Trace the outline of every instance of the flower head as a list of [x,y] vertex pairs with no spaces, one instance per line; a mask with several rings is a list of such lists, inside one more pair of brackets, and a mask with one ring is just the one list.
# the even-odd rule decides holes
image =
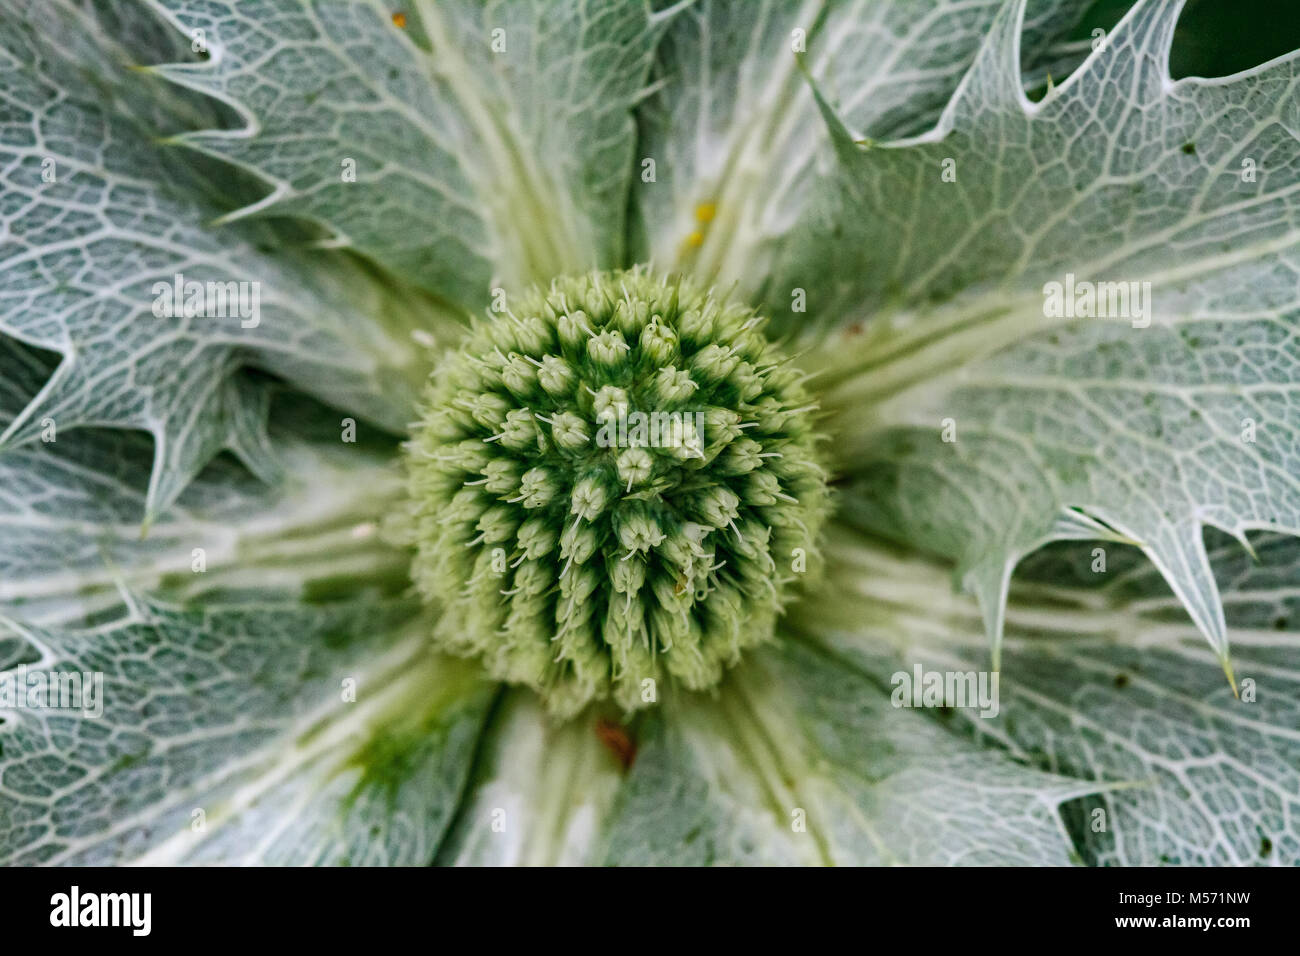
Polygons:
[[411,574],[423,594],[443,607],[437,641],[448,649],[480,658],[495,677],[536,687],[554,712],[570,716],[591,700],[611,697],[626,710],[654,702],[665,676],[693,690],[713,687],[744,650],[770,638],[795,567],[805,570],[828,499],[815,445],[813,403],[787,357],[764,337],[762,317],[678,280],[634,270],[559,279],[512,302],[506,314],[484,321],[433,371],[420,422],[405,454],[415,557]]

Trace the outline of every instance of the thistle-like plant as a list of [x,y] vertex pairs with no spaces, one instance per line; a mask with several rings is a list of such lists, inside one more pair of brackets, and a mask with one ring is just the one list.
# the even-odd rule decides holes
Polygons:
[[1300,206],[1300,56],[1288,55],[1219,79],[1170,76],[1181,3],[1145,0],[1090,34],[1086,0],[681,0],[0,0],[0,862],[1285,864],[1300,861],[1300,627]]

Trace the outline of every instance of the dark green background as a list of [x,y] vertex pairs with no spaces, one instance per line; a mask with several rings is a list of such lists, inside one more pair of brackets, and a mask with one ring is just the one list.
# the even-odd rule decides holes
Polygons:
[[[1189,0],[1178,22],[1171,58],[1171,72],[1174,78],[1190,76],[1222,76],[1246,69],[1300,47],[1300,0]],[[1132,5],[1131,0],[1098,0],[1075,34],[1078,39],[1089,38],[1094,27],[1111,28]]]

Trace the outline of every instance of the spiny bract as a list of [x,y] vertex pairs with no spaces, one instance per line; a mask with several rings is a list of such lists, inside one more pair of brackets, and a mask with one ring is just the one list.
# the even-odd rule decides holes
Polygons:
[[611,698],[628,710],[653,702],[665,674],[691,689],[711,688],[744,649],[770,638],[786,587],[807,565],[827,503],[825,475],[816,455],[812,405],[796,371],[762,332],[762,317],[681,282],[637,270],[560,279],[473,328],[462,346],[445,357],[432,375],[422,416],[406,451],[415,556],[411,573],[421,593],[445,608],[435,639],[451,652],[480,657],[494,676],[537,688],[554,714],[571,715],[593,700]]

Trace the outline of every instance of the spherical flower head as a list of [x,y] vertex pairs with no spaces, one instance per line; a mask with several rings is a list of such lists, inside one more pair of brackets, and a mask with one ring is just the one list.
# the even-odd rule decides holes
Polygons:
[[759,315],[678,280],[633,270],[559,279],[473,326],[461,347],[445,356],[430,378],[420,419],[405,454],[415,553],[411,574],[421,593],[443,611],[434,638],[450,652],[479,658],[494,677],[536,688],[556,715],[571,716],[594,700],[611,699],[628,711],[655,702],[666,679],[693,690],[712,688],[745,649],[771,638],[788,589],[809,566],[828,500],[810,397],[779,348],[764,337]]

